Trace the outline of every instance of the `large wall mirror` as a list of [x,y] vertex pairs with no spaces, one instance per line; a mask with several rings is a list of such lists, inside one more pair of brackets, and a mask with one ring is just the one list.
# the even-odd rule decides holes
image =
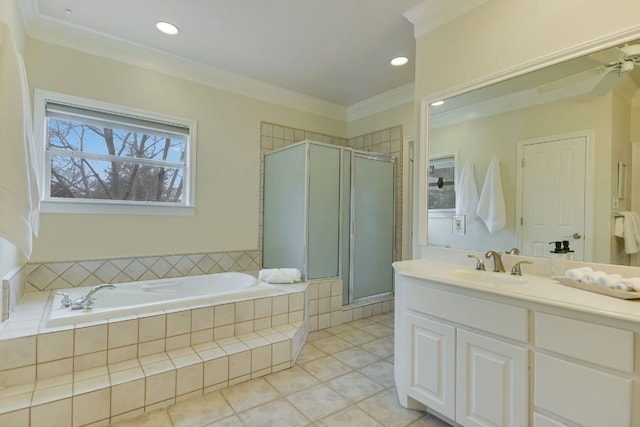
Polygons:
[[[456,180],[466,163],[473,165],[473,177],[480,195],[492,158],[499,161],[506,225],[492,233],[481,219],[466,218],[463,230],[455,208],[445,212],[441,209],[427,210],[427,245],[474,250],[508,250],[514,247],[527,256],[546,256],[553,247],[549,241],[569,240],[577,260],[628,265],[640,265],[638,253],[630,254],[621,227],[622,214],[631,211],[640,212],[640,189],[637,182],[640,171],[640,44],[640,40],[609,48],[446,99],[442,105],[427,107],[429,158],[436,159],[447,153],[456,152]],[[456,181],[456,191],[464,191]]]

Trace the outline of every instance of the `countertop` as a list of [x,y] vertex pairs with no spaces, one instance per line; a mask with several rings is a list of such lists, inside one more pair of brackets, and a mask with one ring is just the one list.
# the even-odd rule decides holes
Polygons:
[[578,289],[566,286],[548,277],[526,274],[522,276],[512,276],[508,273],[496,273],[489,271],[480,271],[474,270],[473,266],[452,263],[436,262],[425,260],[410,260],[393,263],[394,271],[400,275],[450,285],[463,289],[511,298],[608,317],[615,319],[636,323],[640,330],[640,299],[632,300],[625,300]]

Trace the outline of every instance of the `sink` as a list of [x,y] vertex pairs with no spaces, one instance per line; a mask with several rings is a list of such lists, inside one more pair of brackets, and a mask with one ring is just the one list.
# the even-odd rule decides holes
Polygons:
[[488,271],[484,271],[469,269],[453,269],[451,270],[446,270],[442,272],[442,276],[453,279],[475,283],[494,284],[519,285],[528,283],[528,280],[524,277],[511,275],[507,273],[500,273]]

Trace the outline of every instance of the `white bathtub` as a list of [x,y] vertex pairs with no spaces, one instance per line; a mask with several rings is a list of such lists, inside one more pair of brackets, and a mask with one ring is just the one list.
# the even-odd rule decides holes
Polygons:
[[[94,305],[90,311],[74,310],[61,305],[62,295],[55,294],[51,300],[50,311],[47,323],[48,327],[61,326],[136,315],[183,307],[185,308],[229,301],[274,295],[280,293],[278,288],[270,284],[258,281],[255,277],[244,273],[231,272],[205,275],[122,283],[115,284],[115,289],[101,289],[93,295]],[[64,289],[59,290],[68,294],[72,300],[79,298],[94,287],[90,286]]]

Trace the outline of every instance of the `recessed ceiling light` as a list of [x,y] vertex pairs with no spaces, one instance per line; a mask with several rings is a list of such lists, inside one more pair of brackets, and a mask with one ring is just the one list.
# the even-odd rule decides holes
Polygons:
[[408,59],[409,58],[400,56],[400,57],[393,58],[390,62],[392,66],[400,66],[404,65],[408,63]]
[[430,104],[432,106],[439,106],[444,104],[444,101],[442,100],[438,101],[437,101]]
[[178,28],[174,25],[168,22],[165,22],[161,21],[156,23],[156,28],[161,32],[168,35],[175,35],[179,32]]

